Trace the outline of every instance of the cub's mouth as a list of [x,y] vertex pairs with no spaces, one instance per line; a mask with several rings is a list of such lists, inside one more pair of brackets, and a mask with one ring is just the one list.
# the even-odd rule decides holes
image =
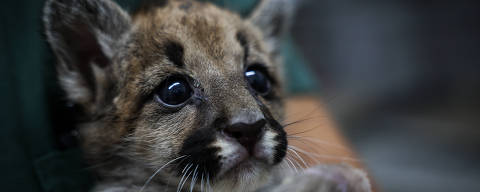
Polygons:
[[178,162],[178,177],[184,177],[192,170],[199,175],[209,178],[212,183],[222,180],[241,177],[255,180],[255,176],[271,170],[274,166],[282,161],[286,153],[287,143],[286,134],[282,127],[274,127],[279,124],[277,122],[271,123],[266,120],[262,119],[251,124],[237,124],[230,127],[224,128],[219,131],[214,129],[200,129],[189,136],[185,141],[180,154],[187,157]]

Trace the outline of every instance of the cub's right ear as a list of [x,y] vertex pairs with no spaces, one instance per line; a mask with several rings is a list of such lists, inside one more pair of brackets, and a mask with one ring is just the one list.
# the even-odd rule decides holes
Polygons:
[[279,52],[280,44],[281,40],[289,29],[293,19],[294,14],[297,8],[302,0],[261,0],[257,6],[250,15],[248,19],[260,29],[263,34],[264,39],[268,45],[271,52],[277,53]]
[[57,59],[57,67],[59,80],[66,92],[69,99],[77,104],[86,105],[98,104],[109,93],[106,93],[112,85],[112,74],[106,70],[111,69],[112,57],[118,49],[120,43],[131,27],[131,20],[129,15],[116,4],[109,0],[47,0],[44,9],[43,19],[47,40],[51,47]]

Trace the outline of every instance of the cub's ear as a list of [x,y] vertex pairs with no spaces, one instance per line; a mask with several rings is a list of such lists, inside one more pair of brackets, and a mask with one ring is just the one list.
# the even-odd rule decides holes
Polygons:
[[115,53],[122,38],[129,30],[131,26],[131,20],[129,15],[116,4],[109,0],[47,0],[44,8],[43,19],[46,37],[57,59],[57,67],[59,79],[69,98],[72,102],[83,105],[87,105],[98,104],[100,99],[105,99],[106,92],[111,88],[111,73],[106,71],[111,70],[112,57]]
[[261,1],[250,15],[248,20],[257,26],[261,30],[266,41],[270,48],[274,53],[278,51],[279,46],[281,39],[289,29],[291,23],[297,6],[301,0],[261,0]]

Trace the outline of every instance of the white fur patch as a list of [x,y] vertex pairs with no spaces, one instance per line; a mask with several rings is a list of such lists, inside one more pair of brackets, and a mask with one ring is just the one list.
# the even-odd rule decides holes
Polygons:
[[217,139],[215,143],[213,143],[213,146],[217,147],[221,148],[220,149],[217,155],[220,156],[220,162],[221,166],[220,170],[219,175],[223,175],[225,173],[245,158],[247,158],[248,153],[239,143],[231,141],[231,142],[226,139],[227,138],[217,137]]
[[216,142],[212,144],[214,145],[213,146],[221,148],[218,154],[218,155],[223,157],[227,157],[235,153],[235,152],[238,147],[234,146],[231,142],[229,142],[222,138],[217,138]]
[[265,158],[270,160],[268,161],[273,161],[273,157],[274,151],[275,146],[278,145],[278,141],[277,143],[274,139],[277,135],[278,134],[272,131],[268,130],[267,130],[264,135],[262,140],[257,144],[255,151],[256,155]]
[[264,136],[263,139],[262,145],[266,148],[273,149],[278,143],[273,139],[278,135],[275,132],[271,131],[266,131]]
[[91,96],[90,92],[86,86],[84,85],[86,84],[78,73],[64,70],[59,72],[61,72],[61,73],[59,77],[60,83],[64,90],[66,90],[67,94],[69,100],[81,103],[85,103],[90,100],[92,96]]

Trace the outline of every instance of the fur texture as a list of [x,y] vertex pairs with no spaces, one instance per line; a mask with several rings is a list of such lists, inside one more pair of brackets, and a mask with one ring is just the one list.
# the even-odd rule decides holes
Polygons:
[[[44,11],[44,22],[48,41],[58,60],[58,76],[69,100],[81,106],[85,120],[79,123],[80,140],[87,159],[93,167],[98,179],[95,191],[176,191],[184,190],[253,191],[268,183],[283,161],[287,148],[286,133],[278,122],[283,119],[283,81],[279,73],[281,61],[277,53],[279,40],[286,30],[293,11],[293,0],[268,0],[261,3],[249,18],[245,19],[211,4],[193,1],[170,0],[147,4],[130,15],[110,0],[47,0]],[[180,106],[168,106],[159,101],[157,92],[162,82],[173,76],[183,76],[193,89],[193,96]],[[250,150],[225,135],[225,128],[238,125],[247,126],[259,125],[261,124],[258,141]],[[245,70],[252,66],[262,67],[271,82],[271,90],[268,95],[259,95],[249,85],[244,76]]]

